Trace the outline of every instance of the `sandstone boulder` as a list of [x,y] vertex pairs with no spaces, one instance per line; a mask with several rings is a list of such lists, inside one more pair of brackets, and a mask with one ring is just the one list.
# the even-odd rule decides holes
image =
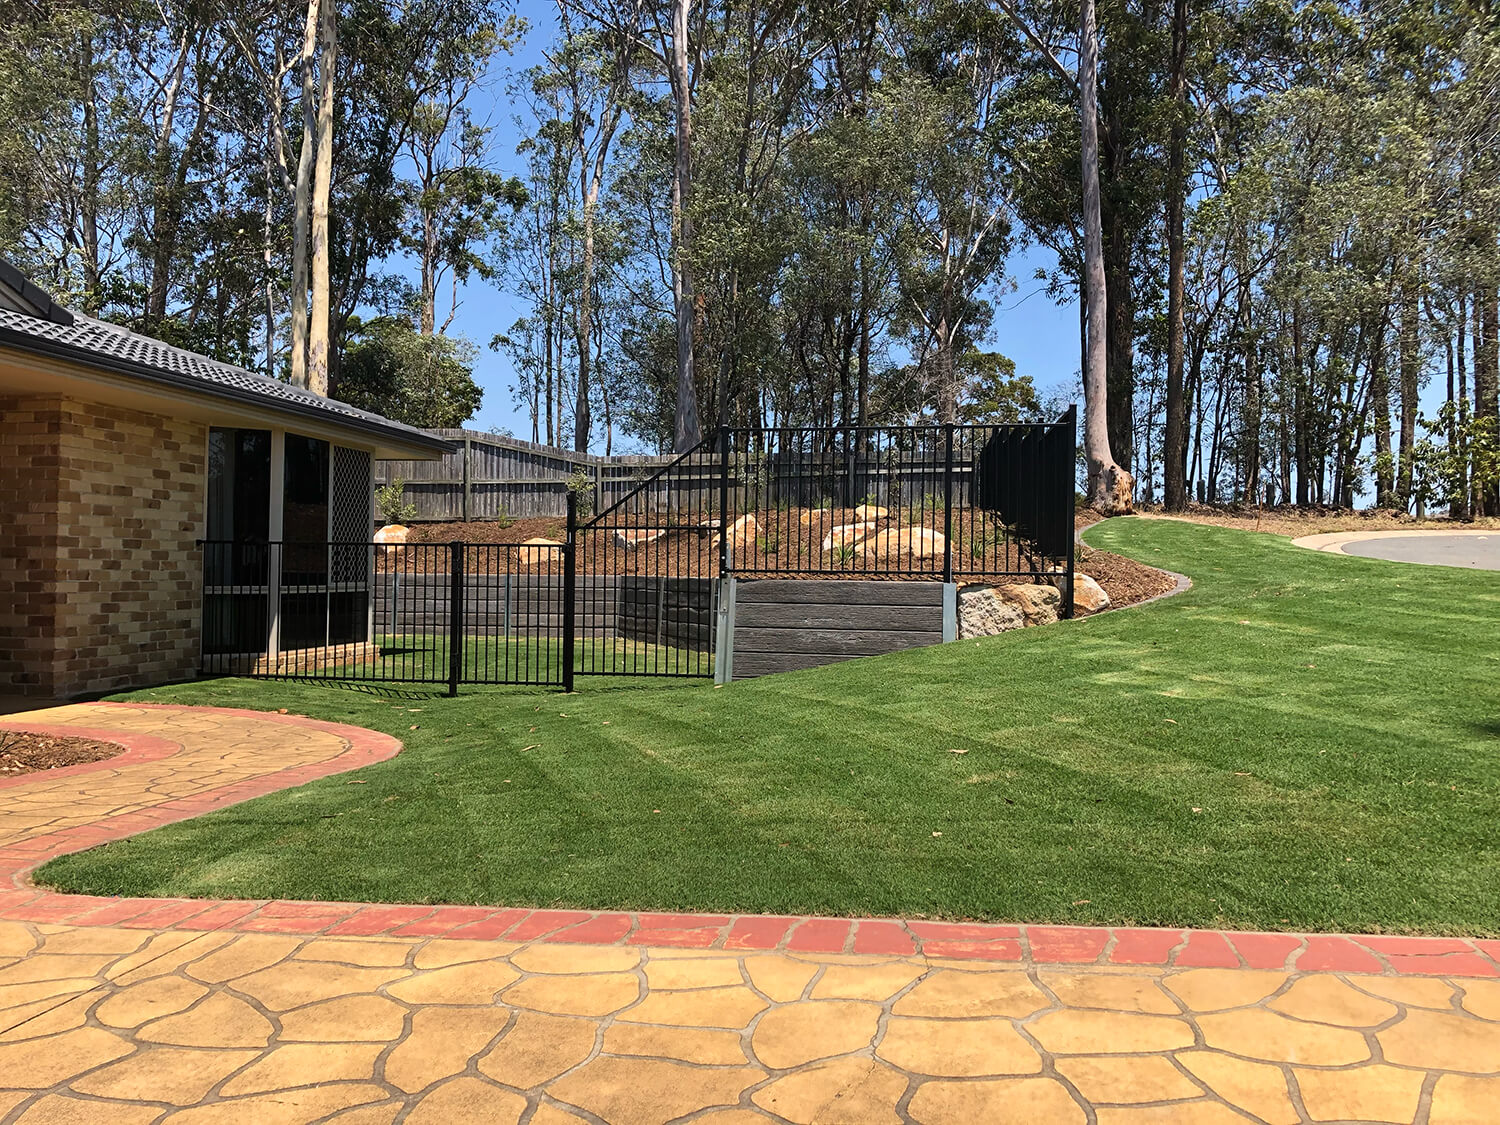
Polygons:
[[969,587],[958,591],[958,637],[965,638],[988,636],[1023,627],[1027,624],[1024,614],[1018,606],[999,597],[995,589],[988,587]]
[[1054,623],[1058,620],[1061,598],[1060,592],[1052,585],[1020,584],[998,586],[994,590],[1000,599],[1013,605],[1023,614],[1027,625],[1038,625]]
[[389,545],[402,544],[407,543],[412,530],[405,525],[397,524],[388,524],[375,531],[372,542],[382,545]]
[[543,537],[533,537],[524,541],[518,553],[523,566],[537,566],[562,561],[562,543]]
[[872,522],[887,518],[889,513],[887,509],[878,505],[862,504],[854,508],[854,519],[859,522],[864,523]]
[[872,554],[878,557],[887,557],[909,554],[917,558],[938,557],[943,555],[945,547],[945,538],[942,533],[925,527],[913,526],[909,527],[891,527],[858,541],[858,549],[861,554]]
[[728,533],[728,543],[732,555],[749,555],[754,552],[759,534],[758,522],[754,514],[747,514],[734,521],[730,526]]
[[858,542],[875,529],[876,525],[872,521],[838,526],[834,528],[824,539],[822,543],[822,550],[828,552],[847,545],[851,545]]
[[613,534],[615,542],[626,550],[632,550],[639,546],[653,542],[666,534],[665,528],[655,529],[615,529]]
[[1110,604],[1109,594],[1091,576],[1075,572],[1074,585],[1074,600],[1075,610],[1092,613],[1108,608]]

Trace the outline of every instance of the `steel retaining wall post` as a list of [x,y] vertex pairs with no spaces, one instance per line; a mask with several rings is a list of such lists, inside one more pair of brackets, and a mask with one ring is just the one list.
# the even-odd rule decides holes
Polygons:
[[953,448],[954,424],[945,423],[944,482],[944,504],[945,508],[943,582],[953,583],[952,536],[952,481],[954,452]]

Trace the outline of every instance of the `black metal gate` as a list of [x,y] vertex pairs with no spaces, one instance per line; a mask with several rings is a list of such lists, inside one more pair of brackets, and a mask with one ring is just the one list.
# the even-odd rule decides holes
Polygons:
[[570,492],[565,539],[560,543],[203,542],[202,673],[444,685],[454,695],[462,684],[556,685],[571,691],[576,676],[710,677],[715,673],[730,577],[924,579],[949,583],[1000,578],[1054,582],[1063,589],[1063,615],[1072,616],[1075,409],[1062,418],[1050,424],[721,430],[605,504],[593,491]]
[[453,694],[462,683],[560,685],[564,682],[563,546],[484,543],[255,543],[204,542],[204,587],[201,670],[205,674],[446,685]]

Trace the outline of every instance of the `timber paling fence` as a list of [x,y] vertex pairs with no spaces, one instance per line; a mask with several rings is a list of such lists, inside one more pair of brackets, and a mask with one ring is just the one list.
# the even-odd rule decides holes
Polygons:
[[[572,686],[576,675],[705,677],[732,666],[736,581],[769,579],[814,585],[803,601],[827,602],[860,580],[942,583],[948,600],[961,580],[1052,581],[1062,592],[1062,616],[1073,615],[1075,407],[1053,424],[720,430],[685,453],[656,464],[628,463],[628,475],[594,477],[594,493],[555,481],[566,529],[563,543],[204,542],[202,669],[204,673],[429,684],[514,683]],[[577,467],[573,456],[530,446],[523,453]],[[864,593],[870,605],[892,602],[877,590]],[[551,491],[536,491],[537,504],[552,503]],[[467,482],[470,519],[475,517],[471,477]],[[773,631],[812,626],[782,622]]]
[[428,432],[455,442],[455,451],[436,461],[375,461],[375,484],[384,486],[398,479],[404,481],[403,500],[415,509],[417,522],[441,522],[565,516],[571,480],[586,480],[596,512],[631,493],[645,479],[676,460],[674,456],[622,455],[608,457],[572,452],[507,437],[463,429],[437,429]]

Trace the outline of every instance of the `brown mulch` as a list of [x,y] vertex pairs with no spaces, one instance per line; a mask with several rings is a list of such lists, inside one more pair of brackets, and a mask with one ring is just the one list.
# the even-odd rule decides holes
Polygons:
[[[842,568],[834,568],[821,550],[821,540],[833,526],[854,521],[852,511],[829,509],[797,509],[771,512],[758,538],[756,568],[826,566],[821,573],[797,575],[803,578],[898,578],[902,576],[864,573],[862,556],[850,557]],[[705,575],[717,573],[718,555],[713,536],[682,527],[654,542],[627,552],[612,544],[610,532],[584,534],[579,555],[579,573],[597,572]],[[1177,582],[1172,576],[1128,558],[1078,544],[1076,556],[1078,571],[1094,578],[1110,596],[1112,608],[1128,606],[1174,590]],[[535,537],[562,540],[566,531],[562,520],[551,517],[516,519],[504,526],[492,521],[433,523],[413,526],[410,542],[430,544],[462,543],[520,543]],[[399,565],[406,572],[443,571],[447,566],[447,554],[435,550],[408,553]],[[513,553],[474,552],[468,554],[465,566],[473,573],[505,568],[517,562]],[[965,545],[983,538],[984,528],[960,520],[954,537],[959,567],[974,554]],[[1075,523],[1079,530],[1099,520],[1093,512],[1080,512]],[[548,573],[556,568],[537,564],[524,567],[527,573]],[[940,527],[937,515],[928,511],[921,523]]]
[[[1098,582],[1110,597],[1110,608],[1120,608],[1171,592],[1176,588],[1177,580],[1167,573],[1124,556],[1092,548],[1081,542],[1076,547],[1075,563],[1079,572],[1087,574]],[[1075,531],[1081,531],[1101,520],[1100,515],[1090,510],[1081,510],[1075,514]]]
[[498,521],[445,522],[412,525],[409,542],[432,543],[521,543],[530,538],[547,538],[561,541],[565,535],[565,520],[554,517],[516,518],[503,525]]
[[113,757],[123,752],[124,748],[116,744],[83,738],[59,737],[40,733],[0,730],[0,778],[95,762]]
[[1077,570],[1095,579],[1110,597],[1110,608],[1120,608],[1171,592],[1176,588],[1177,580],[1169,574],[1121,555],[1093,549],[1080,543],[1075,560]]
[[[942,571],[942,557],[915,558],[905,551],[893,560],[902,574],[889,573],[894,556],[869,557],[854,547],[824,552],[823,541],[835,528],[857,522],[852,508],[782,508],[760,511],[753,555],[740,569],[760,574],[779,573],[809,579],[851,579],[894,580],[936,576]],[[719,555],[714,526],[678,523],[676,515],[617,511],[606,518],[605,525],[579,532],[578,573],[702,576],[717,574]],[[1024,569],[1015,541],[1008,540],[997,516],[973,509],[955,510],[951,536],[955,570],[960,579]],[[515,520],[503,527],[497,522],[449,522],[413,526],[408,544],[518,544],[535,537],[562,541],[566,532],[562,519],[542,517]],[[561,568],[561,554],[474,550],[466,554],[465,567],[472,574],[522,569],[529,573],[551,573]],[[395,567],[406,573],[440,573],[448,570],[448,555],[437,546],[419,550],[377,555],[377,569],[384,573]],[[893,528],[922,526],[941,533],[945,526],[944,514],[929,507],[893,510],[871,535]],[[613,529],[668,527],[660,538],[626,551],[618,544]]]
[[[1295,538],[1307,535],[1344,531],[1500,529],[1500,519],[1490,517],[1464,522],[1440,515],[1419,520],[1408,514],[1387,509],[1349,510],[1284,507],[1269,509],[1199,505],[1191,505],[1183,512],[1168,516],[1158,505],[1140,507],[1140,515],[1185,519],[1189,521],[1242,530],[1257,531]],[[1091,513],[1089,522],[1100,517]]]

